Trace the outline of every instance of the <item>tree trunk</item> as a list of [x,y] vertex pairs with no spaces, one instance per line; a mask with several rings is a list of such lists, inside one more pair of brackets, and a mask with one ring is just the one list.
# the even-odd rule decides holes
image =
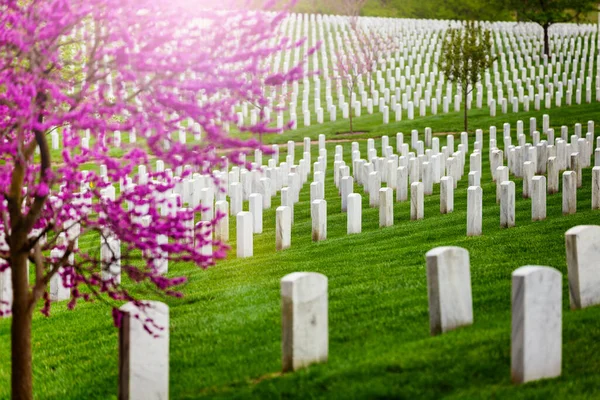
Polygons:
[[32,374],[32,354],[31,339],[32,313],[33,309],[29,303],[29,294],[26,263],[27,257],[26,253],[20,252],[11,257],[11,266],[13,289],[12,324],[11,328],[12,348],[12,400],[33,400]]
[[352,122],[353,114],[352,116],[353,108],[353,104],[351,104],[352,97],[351,94],[353,93],[353,89],[355,85],[353,81],[352,84],[349,86],[348,95],[350,97],[349,108],[349,114],[348,112],[349,118],[350,132],[352,135],[353,131],[353,126]]
[[[12,178],[9,205],[11,231],[9,247],[10,251],[10,265],[12,277],[13,298],[11,334],[11,357],[12,365],[11,378],[12,400],[33,400],[31,331],[32,325],[32,316],[34,308],[33,299],[29,289],[27,261],[29,250],[24,250],[27,240],[28,233],[33,226],[33,222],[39,218],[46,197],[35,197],[27,215],[23,216],[20,210],[21,204],[21,194],[23,183],[23,174],[26,169],[26,164],[15,163],[15,167]],[[51,167],[50,153],[44,131],[34,130],[36,142],[40,151],[40,182],[44,181],[47,172]],[[35,99],[39,110],[43,110],[47,98],[45,94],[39,92]],[[40,112],[37,119],[39,123],[43,123],[43,113]]]
[[351,135],[353,132],[352,115],[352,107],[349,107],[349,117],[350,131]]
[[468,132],[468,108],[467,104],[468,94],[468,84],[467,84],[463,91],[464,103],[464,131],[467,132]]
[[548,57],[550,57],[549,44],[549,29],[550,25],[546,23],[542,25],[544,33],[544,54]]

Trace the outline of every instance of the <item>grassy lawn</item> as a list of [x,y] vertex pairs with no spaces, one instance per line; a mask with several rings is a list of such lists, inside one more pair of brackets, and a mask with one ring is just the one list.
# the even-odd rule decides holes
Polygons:
[[[468,166],[455,194],[455,211],[447,216],[439,214],[439,185],[434,186],[434,195],[425,197],[425,220],[409,221],[409,202],[395,203],[394,227],[378,228],[378,209],[368,208],[368,198],[363,195],[363,234],[346,236],[346,216],[340,212],[340,198],[333,183],[332,167],[335,144],[343,145],[345,162],[349,163],[351,142],[328,143],[328,173],[325,186],[328,205],[328,240],[312,244],[308,184],[304,186],[296,206],[291,249],[275,252],[275,208],[280,204],[279,195],[273,199],[273,207],[264,214],[264,234],[254,236],[254,258],[239,260],[235,258],[235,218],[231,218],[232,250],[228,259],[205,271],[187,264],[170,265],[170,275],[189,275],[182,299],[165,299],[171,310],[170,382],[172,399],[223,398],[392,398],[591,398],[599,398],[600,366],[600,307],[569,311],[564,238],[566,230],[576,225],[600,223],[600,212],[591,210],[591,169],[584,170],[584,187],[578,190],[578,214],[564,217],[561,212],[561,193],[547,196],[548,219],[531,223],[531,200],[521,198],[522,180],[516,180],[516,228],[499,228],[499,207],[495,202],[495,185],[491,180],[488,155],[488,127],[496,124],[501,139],[502,123],[511,122],[514,144],[516,121],[522,119],[528,133],[529,117],[535,115],[541,128],[542,113],[548,113],[559,137],[561,124],[568,125],[572,134],[574,123],[597,118],[600,107],[597,103],[536,112],[501,115],[491,119],[487,110],[472,110],[471,127],[484,129],[483,174],[483,236],[466,238],[466,194]],[[55,305],[49,319],[36,313],[33,333],[35,394],[38,399],[116,399],[118,363],[117,330],[113,327],[109,308],[102,303],[80,304],[75,312],[67,311],[65,302]],[[510,314],[511,271],[528,264],[553,266],[563,272],[563,373],[560,378],[519,386],[510,383]],[[329,277],[330,362],[281,376],[281,328],[279,282],[284,275],[296,271],[316,271]],[[475,324],[435,338],[429,336],[425,259],[425,253],[435,246],[459,245],[470,251]],[[463,129],[461,112],[383,125],[379,114],[357,118],[357,129],[368,132],[354,138],[334,133],[347,130],[345,122],[328,123],[269,138],[270,142],[301,141],[304,136],[315,138],[322,132],[330,139],[360,139],[361,154],[366,157],[366,138],[388,134],[393,145],[395,132],[403,132],[408,142],[411,129],[418,129],[422,138],[426,125],[436,132],[459,132]],[[10,397],[10,319],[0,321],[0,398]],[[83,238],[79,245],[98,251],[98,237]],[[302,146],[296,146],[296,159],[301,159]],[[159,298],[141,289],[143,297]],[[316,161],[317,145],[312,146],[312,156]],[[362,189],[355,184],[355,191],[362,194]],[[375,142],[380,154],[380,139]]]

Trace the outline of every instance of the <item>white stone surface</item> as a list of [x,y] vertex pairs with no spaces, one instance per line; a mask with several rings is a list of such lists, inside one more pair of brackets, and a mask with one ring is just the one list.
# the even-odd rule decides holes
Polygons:
[[495,150],[491,152],[491,158],[490,163],[493,181],[496,181],[496,172],[498,167],[502,167],[503,165],[503,151],[501,150]]
[[473,186],[467,188],[467,236],[478,236],[482,234],[482,191],[481,187],[477,186]]
[[593,167],[592,170],[592,209],[597,210],[595,209],[600,209],[600,167]]
[[[140,400],[163,400],[169,398],[169,311],[168,306],[163,303],[152,301],[144,301],[145,307],[141,308],[131,302],[126,304],[119,309],[123,314],[119,334],[119,399]],[[148,333],[144,327],[144,321],[152,333]]]
[[215,239],[225,243],[229,241],[229,205],[227,201],[223,200],[215,202],[215,209],[216,213],[222,215],[222,216],[217,222],[215,226]]
[[283,250],[289,248],[291,245],[291,209],[286,206],[280,206],[276,208],[276,250]]
[[424,189],[424,194],[429,195],[433,194],[433,188],[434,180],[433,171],[433,167],[432,163],[425,161],[422,165],[422,172],[423,176],[422,178]]
[[229,191],[230,199],[230,215],[234,216],[235,215],[242,211],[243,204],[242,185],[243,184],[236,182],[231,183]]
[[424,197],[423,182],[415,182],[411,184],[411,220],[418,220],[424,218]]
[[379,190],[381,187],[381,176],[378,170],[370,173],[368,177],[369,193],[369,207],[379,207]]
[[481,173],[482,169],[481,164],[481,153],[479,152],[475,152],[470,155],[470,168],[469,172],[471,172],[476,171]]
[[430,323],[430,334],[437,335],[462,326],[473,324],[473,314],[469,254],[467,250],[459,247],[438,247],[426,252],[427,268],[427,277]]
[[312,240],[316,242],[326,240],[327,236],[327,202],[324,200],[316,200],[311,203],[312,225]]
[[263,229],[263,206],[262,195],[258,193],[252,193],[249,197],[249,210],[253,217],[253,221],[252,225],[253,227],[253,233],[258,234],[262,233]]
[[289,187],[285,187],[280,190],[281,199],[281,205],[289,207],[291,211],[291,218],[292,226],[294,223],[294,207],[293,194],[290,188]]
[[523,383],[540,379],[557,377],[561,375],[562,350],[562,274],[554,268],[539,266],[524,266],[514,271],[512,275],[512,322],[511,345],[511,369],[512,381],[516,383]]
[[531,193],[532,181],[535,171],[533,163],[529,161],[523,162],[523,187],[522,194],[523,198],[531,198]]
[[324,199],[324,183],[320,181],[315,181],[310,184],[310,201]]
[[408,170],[406,166],[400,166],[397,170],[396,177],[397,181],[396,182],[396,201],[399,202],[408,200]]
[[453,212],[454,208],[454,189],[453,178],[450,176],[443,176],[440,181],[440,213],[445,214]]
[[121,280],[121,244],[119,239],[111,235],[110,235],[105,238],[101,238],[101,247],[100,252],[102,263],[102,279],[105,281],[113,280],[115,284],[120,284]]
[[556,157],[549,157],[547,164],[547,188],[548,194],[558,193],[559,189],[559,163]]
[[501,189],[501,183],[509,180],[509,171],[508,167],[503,166],[496,168],[496,203],[500,203]]
[[328,358],[328,286],[327,277],[319,273],[301,272],[296,272],[285,276],[281,281],[282,313],[282,367],[284,372],[294,371],[314,363],[326,362]]
[[271,200],[274,193],[271,179],[265,177],[260,179],[260,194],[262,195],[263,205],[263,209],[271,209]]
[[253,222],[252,224],[253,217],[250,212],[241,212],[236,215],[236,237],[237,257],[242,258],[253,257]]
[[410,158],[408,164],[409,184],[411,184],[419,181],[419,177],[420,175],[418,159],[416,158]]
[[354,192],[354,180],[352,176],[346,176],[341,179],[341,211],[346,213],[347,209],[347,197]]
[[546,219],[546,176],[534,176],[532,179],[532,190],[531,194],[532,202],[532,220],[537,221]]
[[600,304],[600,226],[592,225],[582,225],[571,228],[565,234],[570,300],[571,309],[578,309]]
[[515,226],[515,186],[514,182],[510,181],[505,181],[500,183],[501,192],[500,199],[500,227],[509,228]]
[[580,160],[580,153],[576,152],[577,153],[572,153],[570,156],[570,163],[571,167],[570,169],[576,173],[577,187],[579,189],[582,185],[582,166]]
[[478,171],[470,171],[468,175],[468,185],[471,186],[480,186],[480,172]]
[[379,226],[382,227],[392,226],[394,222],[394,206],[393,189],[389,188],[381,188],[379,191],[379,198],[380,202],[379,207]]
[[[11,275],[11,270],[12,269],[8,268],[1,272],[0,273],[0,318],[9,316],[11,312],[12,305],[13,299],[12,282]],[[0,261],[1,266],[4,261]]]
[[[50,287],[49,293],[51,301],[61,301],[66,300],[70,298],[70,289],[64,286],[63,281],[61,274],[64,271],[61,267],[58,272],[51,277],[50,282]],[[59,250],[55,249],[50,253],[53,258],[62,257],[62,254],[56,254],[52,255],[53,252],[63,253]]]
[[214,193],[212,188],[204,188],[199,192],[201,192],[200,196],[200,200],[202,207],[201,217],[202,221],[211,221],[214,217]]
[[565,171],[563,174],[563,180],[562,203],[562,210],[563,214],[575,214],[577,209],[577,179],[575,171]]
[[347,222],[347,234],[352,234],[361,233],[362,227],[362,199],[361,195],[357,193],[349,194],[347,200],[348,201]]

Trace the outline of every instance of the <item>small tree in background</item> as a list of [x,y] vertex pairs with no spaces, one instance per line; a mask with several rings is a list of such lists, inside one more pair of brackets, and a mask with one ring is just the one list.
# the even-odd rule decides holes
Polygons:
[[551,25],[558,23],[571,22],[575,22],[579,21],[581,17],[590,12],[596,11],[596,6],[599,0],[505,0],[506,6],[516,12],[518,20],[535,22],[543,28],[544,48],[544,54],[550,57],[549,40],[549,29]]
[[368,0],[336,0],[339,1],[340,12],[346,15],[350,16],[354,19],[360,15],[361,11],[366,4]]
[[[360,11],[366,2],[365,0],[344,0],[343,5],[344,13],[350,16],[346,39],[343,49],[337,48],[334,66],[339,85],[345,85],[350,96],[356,88],[360,79],[366,78],[367,82],[368,93],[372,94],[373,74],[377,67],[377,63],[384,54],[394,48],[394,41],[392,36],[384,32],[380,32],[370,26],[362,25],[358,18]],[[349,114],[350,133],[353,133],[353,104],[349,104]]]
[[493,61],[491,54],[492,43],[490,31],[485,30],[477,23],[473,21],[467,21],[462,29],[457,28],[453,28],[446,32],[442,48],[442,53],[440,62],[441,70],[446,78],[452,82],[456,82],[461,88],[464,104],[464,130],[467,131],[468,127],[468,112],[467,101],[468,95],[474,88],[476,83],[480,81],[482,75],[491,65]]

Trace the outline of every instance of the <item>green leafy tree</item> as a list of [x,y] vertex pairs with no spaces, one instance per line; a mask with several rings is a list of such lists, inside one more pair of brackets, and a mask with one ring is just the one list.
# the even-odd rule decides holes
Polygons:
[[563,22],[577,22],[589,12],[595,11],[598,0],[506,0],[508,9],[509,8],[516,12],[518,21],[529,21],[537,23],[543,28],[544,36],[544,54],[549,56],[549,29],[551,25]]
[[482,28],[481,25],[474,21],[465,21],[463,28],[453,28],[447,31],[444,40],[442,50],[442,54],[440,62],[441,70],[446,78],[451,82],[455,82],[461,87],[464,103],[464,128],[466,132],[468,128],[468,112],[467,101],[468,95],[474,88],[476,83],[480,80],[482,75],[491,65],[493,61],[491,53],[492,44],[491,35],[489,31]]
[[444,0],[442,3],[437,0],[420,0],[421,5],[427,2],[434,16],[427,16],[426,18],[465,20],[483,20],[488,21],[509,20],[513,18],[503,2],[505,0]]

